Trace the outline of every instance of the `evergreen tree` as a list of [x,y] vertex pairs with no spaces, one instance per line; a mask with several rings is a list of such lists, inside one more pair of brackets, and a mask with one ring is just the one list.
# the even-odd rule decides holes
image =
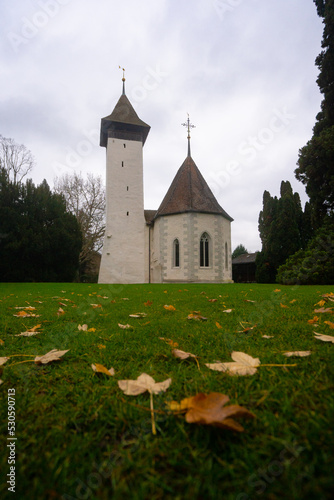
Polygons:
[[318,16],[323,17],[324,27],[322,46],[323,50],[316,59],[316,64],[320,71],[317,81],[320,90],[324,97],[321,106],[321,110],[317,116],[317,121],[313,130],[313,138],[299,151],[298,167],[295,171],[296,178],[305,184],[307,193],[313,206],[312,212],[313,226],[320,227],[325,217],[334,211],[334,0],[315,0]]
[[82,241],[80,228],[74,216],[66,211],[65,201],[61,195],[53,194],[45,180],[37,188],[30,179],[24,184],[13,183],[3,169],[0,176],[0,281],[73,281],[77,272]]
[[244,245],[243,244],[239,244],[234,250],[232,254],[232,259],[233,259],[241,255],[246,253],[247,254],[248,252]]

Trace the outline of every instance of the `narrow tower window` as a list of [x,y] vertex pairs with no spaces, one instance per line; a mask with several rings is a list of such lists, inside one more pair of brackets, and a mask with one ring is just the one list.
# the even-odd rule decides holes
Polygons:
[[180,247],[179,240],[177,239],[175,239],[173,243],[173,263],[174,267],[180,267]]
[[203,233],[200,240],[200,267],[209,267],[209,237],[207,233]]
[[126,148],[126,144],[124,142],[123,147]]
[[122,167],[124,167],[124,161],[122,161]]

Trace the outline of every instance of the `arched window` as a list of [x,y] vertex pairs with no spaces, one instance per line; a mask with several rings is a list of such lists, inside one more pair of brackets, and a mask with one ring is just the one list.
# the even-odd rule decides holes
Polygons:
[[228,245],[226,241],[225,246],[225,269],[228,269]]
[[173,263],[174,267],[180,267],[180,247],[179,240],[177,239],[175,239],[173,243]]
[[209,245],[210,241],[209,236],[206,232],[204,232],[201,237],[200,242],[200,267],[209,267],[209,260],[210,262],[209,255]]

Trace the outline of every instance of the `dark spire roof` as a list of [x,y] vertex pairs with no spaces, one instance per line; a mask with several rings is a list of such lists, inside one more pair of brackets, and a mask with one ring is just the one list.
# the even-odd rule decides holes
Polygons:
[[100,145],[106,148],[108,136],[108,130],[111,129],[117,131],[128,132],[141,135],[141,139],[144,145],[150,129],[150,126],[140,119],[134,109],[124,92],[119,99],[114,109],[111,114],[101,119],[101,126]]
[[189,212],[209,213],[222,215],[227,219],[231,221],[233,220],[224,210],[219,204],[216,199],[192,158],[188,156],[178,171],[154,218],[161,216]]

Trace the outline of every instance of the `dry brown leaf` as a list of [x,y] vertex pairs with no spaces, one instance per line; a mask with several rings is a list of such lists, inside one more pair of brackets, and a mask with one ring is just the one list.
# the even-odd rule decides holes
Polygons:
[[159,337],[159,339],[164,341],[169,345],[174,348],[178,347],[178,343],[173,341],[173,340],[167,338],[161,337]]
[[260,367],[260,362],[259,358],[254,358],[247,354],[242,352],[235,351],[230,355],[235,362],[215,363],[207,363],[206,366],[213,370],[219,371],[226,372],[231,375],[252,375],[256,373],[258,365]]
[[331,329],[334,329],[334,323],[329,321],[325,321],[324,323],[330,326]]
[[219,322],[217,322],[215,323],[217,328],[220,329],[222,329],[222,327]]
[[128,324],[125,325],[118,323],[118,326],[122,329],[132,329],[132,326]]
[[23,332],[19,334],[13,335],[16,336],[23,336],[27,337],[36,335],[42,332],[34,331],[25,331],[27,332]]
[[169,311],[174,311],[176,310],[174,306],[172,305],[164,305],[164,309],[168,310]]
[[88,329],[88,325],[86,324],[80,325],[79,323],[78,328],[78,330],[81,331],[87,331]]
[[36,364],[48,364],[49,362],[56,361],[60,360],[60,359],[63,355],[69,351],[70,350],[66,350],[60,351],[56,349],[54,349],[42,356],[36,356],[34,360]]
[[200,321],[200,320],[205,321],[208,319],[199,314],[199,312],[195,311],[188,315],[187,319],[191,320]]
[[222,311],[224,312],[222,313],[231,313],[232,311],[232,309],[227,309]]
[[208,299],[208,301],[213,303],[218,301],[218,299]]
[[94,372],[101,373],[103,373],[109,376],[113,376],[115,373],[114,367],[113,369],[112,367],[108,370],[107,368],[100,364],[96,363],[97,364],[91,364],[91,366]]
[[284,304],[280,303],[281,308],[288,308],[288,306]]
[[57,312],[58,317],[59,316],[66,313],[65,312],[62,308],[59,308]]
[[266,335],[262,335],[262,337],[267,339],[274,338],[274,336]]
[[173,349],[172,352],[172,353],[174,356],[175,357],[184,360],[190,358],[188,357],[197,358],[197,356],[191,353],[187,352],[177,349]]
[[129,317],[134,318],[142,318],[147,316],[147,314],[145,313],[133,313],[135,314],[130,314]]
[[291,352],[285,352],[282,354],[288,357],[296,356],[297,357],[305,357],[310,355],[311,353],[311,351],[295,351]]
[[21,311],[18,313],[13,315],[16,317],[20,317],[24,318],[31,317],[38,317],[40,316],[33,313],[34,314],[32,314],[25,311]]
[[186,410],[185,418],[188,423],[193,423],[206,425],[210,425],[235,431],[240,432],[244,431],[244,428],[237,422],[233,419],[245,418],[246,419],[255,418],[255,415],[243,407],[236,405],[225,406],[229,399],[227,395],[216,393],[204,394],[199,392],[196,396],[184,399],[180,403],[172,402],[168,405],[171,410],[175,409],[178,411]]
[[36,308],[32,306],[23,306],[21,307],[15,307],[15,309],[20,309],[32,311],[37,309]]
[[317,313],[333,313],[332,308],[326,308],[322,307],[319,309],[315,309],[314,312]]
[[162,382],[156,383],[152,377],[145,373],[143,373],[135,380],[119,380],[118,385],[123,392],[127,395],[135,396],[143,393],[147,391],[153,394],[157,394],[162,391],[165,392],[168,388],[172,382],[171,377]]
[[246,299],[243,300],[246,302],[254,303],[257,301]]
[[143,304],[147,307],[148,307],[152,305],[153,303],[153,302],[149,300]]
[[309,325],[310,324],[314,324],[318,322],[319,321],[319,317],[315,316],[312,318],[314,319],[308,320]]
[[322,341],[326,342],[330,342],[334,343],[334,336],[332,336],[321,334],[315,332],[313,333],[317,336],[315,338]]
[[4,342],[1,338],[0,341],[0,345],[4,345]]
[[10,358],[8,357],[0,357],[0,366],[4,365]]
[[94,309],[97,308],[102,308],[102,305],[100,304],[90,304]]

